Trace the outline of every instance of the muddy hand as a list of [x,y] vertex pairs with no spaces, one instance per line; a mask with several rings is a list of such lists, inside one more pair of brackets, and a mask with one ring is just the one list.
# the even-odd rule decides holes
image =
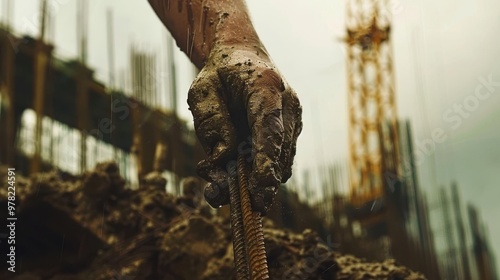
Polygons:
[[227,180],[236,164],[237,153],[248,150],[248,159],[252,167],[249,186],[253,209],[264,214],[268,211],[278,190],[278,186],[290,179],[297,138],[302,128],[300,103],[295,93],[288,85],[270,60],[264,48],[233,47],[218,47],[212,51],[205,65],[189,90],[188,101],[194,120],[196,133],[208,157],[198,165],[198,174],[211,183],[205,190],[205,197],[209,204],[216,207],[229,203],[228,185]]

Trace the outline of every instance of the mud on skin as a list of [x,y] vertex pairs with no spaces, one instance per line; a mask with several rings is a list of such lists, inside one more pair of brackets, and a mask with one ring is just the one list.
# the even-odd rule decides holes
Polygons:
[[301,108],[297,96],[277,70],[260,40],[253,26],[244,0],[197,0],[189,1],[149,0],[153,9],[174,37],[179,47],[201,71],[189,90],[188,100],[194,119],[197,135],[208,156],[207,160],[199,164],[200,176],[213,184],[206,191],[207,201],[214,207],[229,203],[228,197],[227,176],[241,144],[251,136],[248,144],[252,146],[249,153],[252,170],[250,178],[250,190],[253,208],[264,214],[269,208],[280,183],[286,181],[291,175],[291,167],[295,153],[296,140],[302,128],[301,117]]
[[293,159],[295,155],[297,138],[302,129],[301,114],[302,110],[296,94],[284,80],[272,63],[264,49],[258,46],[244,47],[226,47],[220,46],[212,51],[207,63],[191,86],[188,97],[188,103],[194,118],[194,123],[197,135],[209,158],[199,164],[199,175],[213,184],[206,189],[205,197],[214,208],[229,203],[227,176],[238,153],[244,152],[244,146],[251,147],[251,151],[246,148],[252,168],[250,180],[250,191],[254,209],[264,214],[269,210],[280,183],[285,182],[290,178]]

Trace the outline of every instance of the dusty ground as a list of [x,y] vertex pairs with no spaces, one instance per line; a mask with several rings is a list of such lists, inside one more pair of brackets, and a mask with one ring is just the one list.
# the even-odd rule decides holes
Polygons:
[[[183,197],[176,198],[164,192],[165,180],[156,174],[150,174],[138,190],[127,189],[116,165],[112,163],[105,163],[96,167],[94,171],[75,177],[52,173],[37,174],[28,179],[17,177],[16,200],[16,214],[18,218],[16,229],[16,276],[2,268],[0,279],[52,279],[180,279],[234,279],[230,230],[227,215],[216,215],[196,196],[198,183],[195,179],[185,182],[185,193]],[[313,232],[308,230],[298,234],[275,228],[270,220],[265,220],[265,240],[271,279],[426,279],[419,274],[397,265],[393,260],[380,263],[368,263],[355,257],[335,252]],[[6,185],[0,188],[0,207],[6,209]],[[0,174],[0,184],[5,184],[5,174]],[[0,211],[0,219],[5,220],[6,211]],[[6,250],[2,242],[2,253]]]

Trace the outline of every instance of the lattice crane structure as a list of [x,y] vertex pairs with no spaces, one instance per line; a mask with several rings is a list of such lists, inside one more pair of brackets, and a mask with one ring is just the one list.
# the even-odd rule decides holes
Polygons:
[[349,131],[350,159],[350,187],[351,203],[358,208],[363,208],[384,197],[384,191],[391,187],[392,178],[398,178],[400,174],[399,167],[397,109],[395,97],[395,87],[390,39],[391,26],[389,4],[387,0],[347,0],[346,38],[347,50]]

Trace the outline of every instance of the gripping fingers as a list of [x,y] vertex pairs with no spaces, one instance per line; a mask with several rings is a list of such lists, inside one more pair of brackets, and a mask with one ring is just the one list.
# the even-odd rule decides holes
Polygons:
[[235,137],[235,130],[233,126],[225,103],[220,94],[220,88],[219,83],[215,76],[206,71],[202,71],[193,83],[188,94],[188,103],[194,119],[194,124],[197,136],[200,142],[208,156],[209,160],[215,164],[217,164],[230,157],[234,149],[236,140]]
[[296,151],[296,145],[297,139],[302,129],[302,120],[301,122],[302,109],[299,101],[295,93],[292,89],[288,89],[283,95],[283,112],[284,134],[284,139],[280,156],[280,163],[282,174],[281,182],[284,183],[291,177],[293,161]]
[[254,91],[248,93],[247,102],[248,121],[251,129],[253,140],[253,148],[255,156],[251,172],[249,188],[254,210],[258,211],[265,215],[270,208],[282,177],[279,162],[284,136],[284,128],[282,114],[282,93],[284,89],[279,74],[272,70],[269,70],[264,73],[262,79],[258,80],[253,88]]
[[234,170],[228,171],[214,165],[206,160],[202,160],[198,165],[197,169],[199,176],[209,182],[205,187],[204,191],[204,195],[205,199],[213,208],[217,208],[224,205],[229,204],[229,181],[230,177],[235,175],[230,173],[235,171]]

